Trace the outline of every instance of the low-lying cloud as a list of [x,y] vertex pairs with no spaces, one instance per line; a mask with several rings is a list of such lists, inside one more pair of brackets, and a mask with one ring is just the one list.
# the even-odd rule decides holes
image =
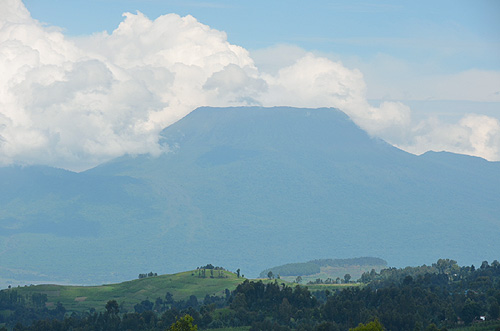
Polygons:
[[256,53],[256,62],[244,48],[229,43],[224,32],[212,29],[190,16],[183,17],[173,14],[161,16],[153,21],[141,14],[125,13],[123,22],[110,34],[106,32],[78,38],[68,38],[57,28],[45,26],[32,18],[20,0],[5,0],[0,5],[0,135],[0,164],[43,164],[77,170],[85,169],[120,155],[149,153],[157,155],[165,151],[158,143],[158,133],[199,106],[261,105],[266,106],[284,105],[302,107],[335,107],[344,111],[359,125],[371,134],[385,139],[409,151],[421,153],[431,148],[481,156],[494,161],[500,159],[500,125],[498,120],[486,116],[470,114],[455,125],[443,125],[435,119],[413,124],[409,107],[399,102],[384,102],[375,108],[367,102],[365,81],[360,70],[346,68],[343,64],[290,46],[282,48],[278,47]]

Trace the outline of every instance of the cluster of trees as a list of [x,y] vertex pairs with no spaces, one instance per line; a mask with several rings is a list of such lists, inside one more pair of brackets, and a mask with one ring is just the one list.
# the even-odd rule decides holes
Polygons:
[[[186,301],[175,301],[170,293],[152,303],[146,300],[134,307],[134,312],[124,312],[115,301],[108,302],[104,312],[66,315],[48,312],[30,325],[23,320],[10,322],[23,323],[16,326],[16,330],[60,330],[64,329],[83,330],[105,329],[112,330],[144,329],[153,330],[164,330],[184,318],[189,320],[193,328],[206,329],[228,327],[251,326],[251,330],[383,330],[418,330],[435,331],[478,322],[483,317],[487,320],[497,322],[500,328],[500,263],[494,261],[491,265],[483,262],[480,267],[459,267],[455,261],[443,259],[430,266],[400,269],[391,268],[367,274],[373,279],[365,285],[336,290],[325,290],[311,293],[307,287],[298,285],[291,287],[277,281],[265,285],[262,281],[244,281],[232,292],[226,290],[225,297],[206,296],[202,303],[193,295]],[[2,292],[1,308],[10,303],[32,308],[36,305],[44,310],[44,297],[18,299],[14,290]]]
[[[310,281],[306,284],[310,285],[319,284],[341,284],[342,282],[340,278],[338,276],[335,280],[331,278],[327,278],[326,280],[322,280],[321,278],[317,278],[317,279],[313,281]],[[346,276],[349,275],[349,279],[350,279],[350,275],[348,274],[346,274]],[[298,277],[300,277],[299,275]],[[345,276],[344,278],[346,278]]]
[[264,270],[260,274],[260,278],[264,278],[271,272],[272,274],[284,276],[293,276],[302,275],[300,276],[316,274],[320,272],[320,266],[314,263],[310,262],[305,263],[293,263],[280,266]]
[[[351,281],[352,276],[348,273],[344,275],[343,280],[339,277],[337,277],[335,281],[331,278],[327,278],[327,279],[323,281],[322,279],[318,278],[314,281],[310,281],[306,284],[312,285],[317,284],[349,284]],[[298,282],[299,276],[301,281],[302,279],[299,275],[296,280],[296,281],[297,283],[301,283],[300,282],[299,280]]]
[[[192,329],[181,329],[188,319],[193,326],[192,331],[196,329],[196,325],[206,327],[213,321],[211,315],[215,309],[225,307],[230,296],[230,291],[226,289],[226,297],[207,296],[201,303],[193,294],[188,300],[175,301],[172,294],[167,292],[164,299],[157,298],[154,302],[147,300],[135,305],[133,312],[127,311],[114,300],[107,301],[104,312],[97,312],[94,308],[90,312],[66,314],[66,310],[60,303],[53,309],[48,309],[45,305],[48,297],[44,294],[40,295],[42,299],[35,295],[33,302],[31,297],[19,296],[17,291],[0,291],[0,326],[4,324],[15,331],[54,330],[158,330],[190,330]],[[3,318],[6,312],[10,312],[9,318]],[[6,327],[0,327],[0,331],[8,330]]]
[[[226,270],[222,267],[214,266],[210,264],[205,265],[207,266],[197,267],[197,276],[200,278],[204,278],[208,277],[206,271],[209,270],[210,278],[227,278],[223,271]],[[238,270],[238,278],[239,276],[239,268]]]
[[[118,303],[113,300],[106,303],[106,311],[102,313],[87,313],[80,315],[74,314],[63,319],[44,319],[35,321],[29,326],[25,326],[18,322],[12,329],[16,331],[50,331],[73,330],[77,331],[98,330],[114,330],[118,331],[123,330],[158,330],[181,331],[194,331],[199,329],[193,318],[187,313],[192,312],[196,313],[195,309],[179,312],[175,308],[160,316],[151,310],[140,313],[129,313],[121,314]],[[0,331],[7,331],[7,328],[3,327]]]
[[154,277],[159,275],[157,273],[149,272],[150,273],[143,274],[139,274],[138,278],[140,279],[150,277]]
[[16,289],[12,289],[7,291],[0,291],[0,325],[3,324],[12,325],[19,324],[30,325],[33,321],[42,320],[63,319],[66,314],[66,310],[60,302],[56,304],[53,309],[46,308],[47,298],[47,294],[35,293],[28,295],[20,295]]
[[275,276],[274,274],[272,271],[269,271],[267,274],[268,279],[275,279],[275,278],[276,276],[276,280],[277,279],[281,279],[280,274],[278,274]]

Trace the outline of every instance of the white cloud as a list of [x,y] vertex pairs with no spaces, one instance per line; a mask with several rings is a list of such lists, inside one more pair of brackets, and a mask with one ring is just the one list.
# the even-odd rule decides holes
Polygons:
[[489,160],[500,160],[500,121],[494,118],[488,116],[475,114],[468,114],[461,119],[458,123],[450,124],[441,123],[437,118],[431,118],[422,122],[414,128],[410,140],[405,144],[401,144],[400,147],[413,153],[420,154],[429,150],[440,151],[448,151],[457,153],[477,156],[485,158]]
[[75,169],[84,169],[125,153],[161,153],[161,148],[157,142],[159,131],[199,106],[209,104],[220,94],[233,94],[232,99],[254,97],[259,90],[265,88],[265,82],[257,77],[257,70],[245,49],[228,43],[225,33],[211,29],[190,16],[183,17],[173,14],[162,16],[152,22],[141,13],[124,15],[125,19],[112,34],[102,33],[74,40],[68,39],[58,30],[45,27],[31,17],[20,1],[9,0],[0,4],[1,19],[0,32],[0,97],[0,162],[5,163],[40,163]]
[[210,105],[217,105],[240,104],[245,103],[250,105],[261,104],[257,100],[260,94],[267,90],[267,84],[263,79],[251,77],[240,67],[234,64],[230,64],[220,71],[216,72],[211,76],[207,80],[203,87],[207,91],[211,90],[215,92],[209,102]]
[[[141,14],[125,13],[123,22],[110,34],[105,32],[82,38],[68,39],[57,28],[45,27],[31,17],[20,0],[8,0],[0,3],[0,128],[0,163],[44,164],[78,170],[84,169],[124,154],[162,153],[158,141],[159,132],[197,107],[205,105],[218,106],[260,104],[268,106],[281,105],[304,107],[335,107],[343,110],[357,123],[368,132],[413,151],[435,148],[457,151],[499,160],[498,121],[484,116],[470,115],[454,126],[445,127],[437,121],[425,121],[416,126],[412,123],[410,108],[400,102],[384,102],[377,108],[367,103],[365,79],[359,70],[346,68],[343,64],[305,51],[293,46],[281,45],[252,53],[256,62],[244,48],[229,43],[225,34],[200,23],[191,16],[182,17],[172,14],[161,16],[153,21]],[[450,81],[443,93],[456,91],[453,83],[486,77],[480,72],[471,72]],[[490,86],[497,86],[498,76],[489,76],[484,88],[471,93],[496,93]]]
[[378,107],[370,106],[366,99],[366,88],[362,73],[357,69],[352,70],[347,68],[340,63],[308,53],[289,66],[280,69],[276,75],[263,74],[270,87],[268,91],[261,99],[265,105],[288,105],[300,107],[333,107],[343,110],[359,125],[373,135],[392,135],[391,131],[405,129],[410,123],[410,111],[408,107],[398,102],[384,102]]

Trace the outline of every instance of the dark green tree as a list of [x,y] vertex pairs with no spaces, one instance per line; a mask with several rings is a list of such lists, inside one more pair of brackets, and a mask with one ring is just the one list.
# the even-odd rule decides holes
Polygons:
[[470,324],[475,318],[479,317],[481,312],[480,310],[480,306],[479,304],[468,299],[462,310],[461,315],[461,316],[463,320],[466,324]]
[[376,319],[377,320],[367,323],[366,325],[361,323],[355,328],[350,328],[349,331],[382,331],[385,329],[384,328],[380,322]]
[[198,329],[197,325],[193,325],[194,318],[188,314],[186,314],[170,326],[169,331],[197,331]]
[[119,306],[116,300],[109,300],[106,305],[105,308],[107,313],[113,315],[117,315],[119,312]]
[[498,319],[500,316],[500,305],[498,304],[499,303],[495,301],[491,303],[489,310],[489,314],[491,319]]

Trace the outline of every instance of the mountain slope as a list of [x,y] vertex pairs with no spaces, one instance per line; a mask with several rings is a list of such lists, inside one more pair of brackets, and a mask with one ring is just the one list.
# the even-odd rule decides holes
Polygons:
[[[1,187],[0,258],[4,279],[44,280],[58,276],[57,281],[91,283],[128,279],[145,270],[175,272],[211,262],[234,269],[239,268],[250,277],[268,267],[296,261],[335,257],[376,256],[386,259],[390,265],[418,264],[444,257],[457,258],[462,265],[498,258],[500,230],[500,163],[448,153],[428,153],[416,157],[379,140],[371,138],[340,111],[332,109],[249,108],[199,108],[162,132],[162,144],[171,151],[158,157],[143,155],[122,157],[85,172],[77,174],[52,169],[34,174],[38,168],[0,169],[0,178],[12,177],[11,187],[18,186],[16,176],[2,175],[10,171],[26,172],[19,177],[34,176],[18,193]],[[59,230],[50,232],[29,230],[39,222],[51,222],[60,225]],[[80,224],[87,224],[88,231],[69,231]]]

